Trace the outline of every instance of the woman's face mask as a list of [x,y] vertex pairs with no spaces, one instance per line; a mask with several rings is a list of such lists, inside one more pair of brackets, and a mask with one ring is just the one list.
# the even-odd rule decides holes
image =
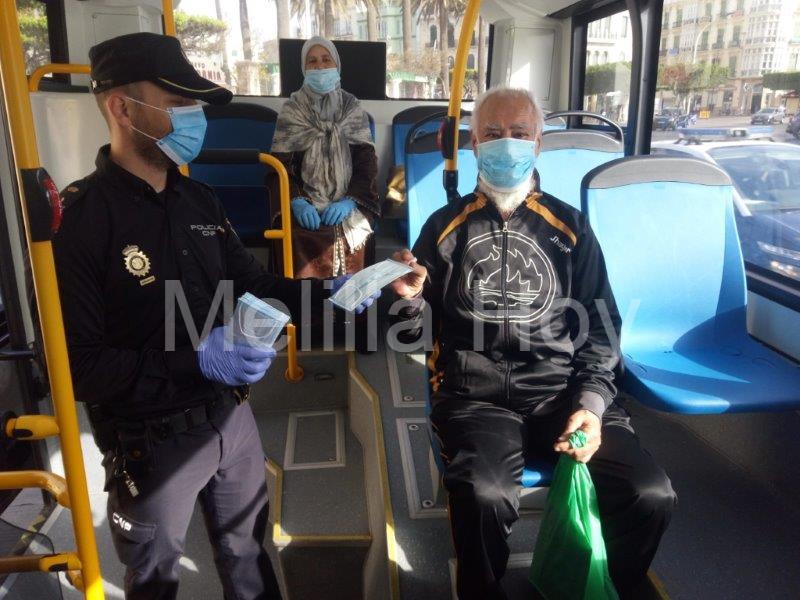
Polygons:
[[127,97],[129,100],[148,107],[168,113],[172,127],[172,131],[162,138],[156,138],[132,126],[135,131],[155,141],[158,148],[177,165],[181,166],[194,160],[201,151],[207,127],[207,123],[203,109],[201,105],[184,106],[165,109],[142,102],[133,98]]
[[477,160],[480,177],[487,183],[501,192],[513,191],[532,177],[535,163],[535,154],[536,142],[531,140],[525,140],[513,138],[502,138],[477,144]]
[[340,76],[337,68],[328,68],[324,69],[306,69],[304,83],[313,91],[320,94],[326,94],[334,90],[340,82]]

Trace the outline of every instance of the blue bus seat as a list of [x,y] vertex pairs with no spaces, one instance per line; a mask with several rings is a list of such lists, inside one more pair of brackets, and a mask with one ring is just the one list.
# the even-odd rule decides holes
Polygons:
[[688,414],[705,414],[785,410],[800,408],[800,370],[797,365],[748,336],[746,320],[746,283],[742,254],[735,221],[732,184],[727,174],[715,165],[697,159],[657,156],[621,158],[591,171],[582,181],[583,208],[604,251],[610,282],[623,320],[621,343],[625,366],[623,387],[641,402],[660,410]]
[[[269,193],[265,178],[268,168],[259,164],[224,165],[204,164],[194,164],[190,166],[190,177],[212,186],[223,204],[229,219],[246,246],[264,246],[268,243],[263,236],[263,232],[270,227]],[[274,110],[257,104],[234,102],[223,106],[208,105],[204,107],[208,123],[204,149],[247,149],[256,148],[263,152],[269,152],[274,134],[277,114]]]
[[536,162],[536,168],[540,175],[540,185],[542,190],[578,209],[581,205],[581,181],[584,175],[596,167],[610,161],[624,156],[624,147],[622,142],[607,134],[595,131],[557,128],[555,123],[550,130],[546,129],[542,135],[541,151]]
[[[426,118],[446,111],[446,107],[434,105],[413,106],[398,113],[393,117],[392,124],[393,150],[393,164],[396,166],[404,165],[405,157],[405,146],[407,135],[414,125]],[[432,122],[438,131],[441,121]]]
[[[432,121],[427,121],[420,124],[410,131],[407,139],[405,159],[406,195],[408,210],[408,246],[413,247],[423,225],[433,212],[447,203],[446,193],[443,186],[443,173],[445,162],[438,145],[438,124],[435,131],[430,131]],[[459,174],[458,191],[462,196],[470,193],[475,189],[478,174],[476,158],[472,149],[468,125],[462,122],[460,127],[458,157],[458,170]]]
[[376,129],[375,122],[373,117],[370,113],[365,111],[367,115],[369,123],[369,126],[373,143],[375,142],[376,136]]

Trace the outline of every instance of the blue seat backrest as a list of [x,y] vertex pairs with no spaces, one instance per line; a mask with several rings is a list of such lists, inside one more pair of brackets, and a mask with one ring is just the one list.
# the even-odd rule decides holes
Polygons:
[[567,130],[554,128],[543,132],[541,151],[535,164],[541,178],[540,183],[541,189],[576,208],[580,208],[581,204],[580,186],[583,176],[595,167],[624,156],[624,149],[621,142],[606,134],[587,130]]
[[[404,165],[405,149],[406,137],[415,124],[424,119],[438,113],[446,112],[446,107],[440,106],[423,105],[409,108],[397,113],[394,117],[392,123],[393,151],[393,163],[395,166]],[[442,121],[434,121],[437,130]]]
[[[265,179],[267,171],[262,164],[228,165],[198,164],[189,166],[191,177],[212,186],[220,199],[233,226],[244,243],[249,246],[266,245],[262,232],[270,226],[269,195]],[[223,106],[205,106],[208,126],[203,148],[216,149],[256,149],[269,153],[274,135],[277,114],[274,110],[257,104],[236,102]]]
[[[237,148],[242,149],[257,148],[265,153],[270,151],[278,113],[270,108],[255,104],[234,102],[224,106],[216,106],[210,105],[205,107],[208,125],[203,147],[211,149]],[[191,176],[210,185],[264,186],[264,167],[260,165],[192,165]]]
[[583,208],[600,243],[605,257],[610,281],[623,320],[622,339],[623,349],[646,348],[669,348],[685,334],[723,315],[726,329],[746,331],[745,317],[746,287],[743,261],[735,223],[732,185],[727,174],[711,163],[689,158],[646,156],[619,159],[590,171],[582,182]]
[[[413,247],[423,225],[433,212],[447,203],[447,199],[443,184],[443,173],[445,162],[437,144],[438,124],[432,133],[426,129],[430,123],[426,123],[417,131],[412,130],[406,147],[405,164],[406,190],[408,213],[408,246]],[[474,190],[477,180],[477,162],[473,152],[467,125],[461,125],[459,137],[458,162],[459,181],[458,190],[462,196],[470,193]]]

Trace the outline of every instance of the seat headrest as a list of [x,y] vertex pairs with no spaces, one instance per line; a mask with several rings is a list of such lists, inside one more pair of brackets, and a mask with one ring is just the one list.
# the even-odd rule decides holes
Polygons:
[[667,182],[690,183],[711,186],[719,186],[732,185],[731,180],[727,173],[712,163],[693,158],[661,156],[637,156],[618,159],[591,170],[584,178],[583,187],[590,189],[612,188],[640,183]]

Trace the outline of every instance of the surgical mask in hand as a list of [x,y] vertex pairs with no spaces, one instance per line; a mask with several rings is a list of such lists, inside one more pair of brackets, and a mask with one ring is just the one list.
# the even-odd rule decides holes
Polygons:
[[414,270],[407,265],[393,260],[387,259],[364,269],[356,273],[345,282],[330,298],[331,302],[347,311],[353,311],[368,298],[396,279]]
[[250,293],[246,293],[238,299],[233,318],[233,337],[234,343],[259,348],[271,348],[285,326],[290,320],[290,316],[278,310]]
[[326,69],[312,69],[306,70],[304,82],[310,89],[319,94],[326,94],[334,90],[340,82],[340,74],[336,68],[328,68]]
[[536,141],[511,138],[501,138],[477,144],[477,161],[480,177],[499,192],[509,192],[514,191],[531,178],[534,170]]
[[179,166],[186,164],[194,160],[201,151],[207,127],[207,123],[202,105],[196,105],[163,109],[140,101],[133,98],[127,98],[134,102],[169,114],[172,127],[172,132],[159,139],[154,137],[134,127],[134,130],[151,139],[155,140],[157,145],[163,153]]

